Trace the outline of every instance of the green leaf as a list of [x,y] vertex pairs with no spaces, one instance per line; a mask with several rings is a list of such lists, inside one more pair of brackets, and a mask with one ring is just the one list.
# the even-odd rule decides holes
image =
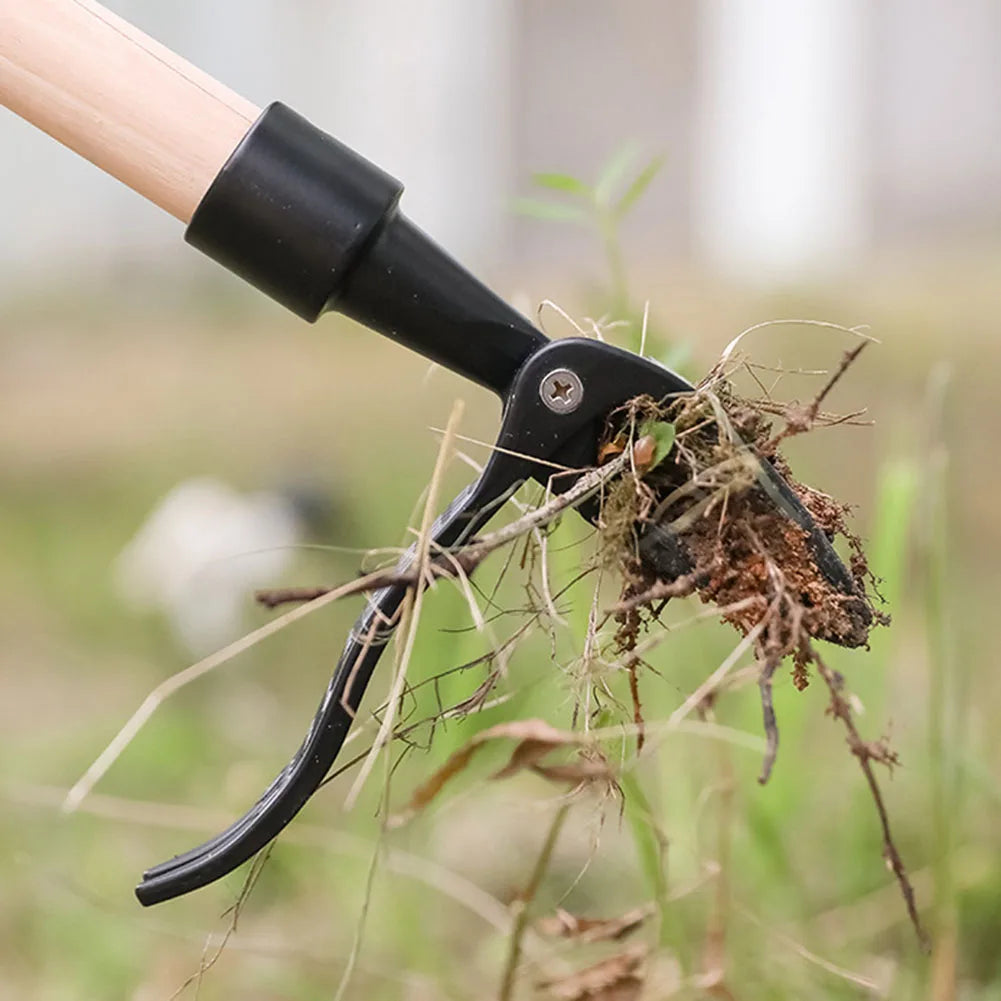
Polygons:
[[612,204],[614,193],[633,166],[638,155],[637,147],[633,144],[627,144],[614,153],[605,164],[600,171],[594,186],[594,202],[599,206],[606,208]]
[[526,198],[519,198],[514,201],[514,209],[518,214],[541,220],[564,222],[582,223],[586,221],[586,214],[580,207]]
[[654,899],[666,906],[667,885],[665,871],[664,845],[658,837],[658,829],[651,806],[638,780],[632,771],[623,770],[618,778],[623,794],[623,807],[626,820],[632,834],[641,872],[647,884],[647,890]]
[[656,443],[653,460],[649,468],[655,468],[671,453],[676,436],[676,430],[674,424],[664,421],[648,420],[641,425],[639,432],[640,436],[650,436],[654,438]]
[[665,155],[657,155],[639,173],[621,197],[615,207],[615,214],[618,219],[623,218],[630,210],[644,193],[651,182],[665,164]]
[[534,183],[547,189],[560,191],[590,200],[593,193],[591,188],[583,181],[569,174],[552,172],[543,172],[532,175]]
[[665,367],[673,371],[680,372],[688,366],[692,359],[692,346],[690,341],[679,341],[672,344],[658,360]]
[[876,575],[882,579],[880,589],[890,608],[897,608],[900,594],[905,584],[912,529],[922,492],[922,474],[918,463],[909,456],[885,461],[879,471],[878,488],[875,506],[875,523],[871,533],[871,542],[869,546],[869,563]]

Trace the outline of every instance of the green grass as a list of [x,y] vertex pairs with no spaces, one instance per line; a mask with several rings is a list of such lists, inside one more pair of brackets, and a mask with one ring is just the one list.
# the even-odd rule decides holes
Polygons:
[[[97,789],[104,815],[60,816],[52,789],[70,785],[152,686],[186,664],[161,623],[120,609],[110,587],[110,562],[157,497],[179,479],[212,469],[244,485],[265,481],[291,457],[315,464],[338,485],[348,514],[334,542],[360,546],[399,543],[438,446],[427,425],[442,426],[458,390],[473,404],[465,432],[489,439],[496,407],[444,375],[423,389],[424,363],[332,321],[319,330],[216,318],[210,327],[191,316],[143,331],[109,313],[74,336],[73,316],[41,323],[27,313],[5,324],[0,340],[7,382],[0,403],[0,582],[5,598],[4,644],[0,654],[0,998],[168,997],[197,969],[208,935],[224,932],[242,876],[149,912],[136,906],[130,891],[142,867],[189,846],[248,805],[298,743],[358,604],[326,610],[209,677],[164,707]],[[991,441],[998,419],[983,407],[997,362],[954,340],[949,473],[929,469],[924,431],[926,362],[942,350],[914,340],[912,300],[876,301],[870,290],[799,292],[795,311],[827,319],[832,302],[872,320],[884,344],[850,377],[843,403],[868,402],[879,427],[826,432],[793,456],[803,477],[854,501],[896,622],[865,652],[831,654],[866,707],[859,726],[870,739],[889,729],[904,766],[882,780],[894,827],[932,931],[955,928],[955,955],[921,956],[881,851],[872,803],[817,684],[798,694],[784,678],[776,691],[783,744],[770,785],[758,787],[759,752],[680,732],[624,781],[628,805],[576,804],[558,843],[535,904],[604,918],[659,898],[660,919],[637,933],[694,975],[702,971],[710,928],[722,935],[726,982],[737,998],[874,997],[803,953],[879,983],[889,998],[999,998],[1001,747],[993,721],[1001,709],[988,612],[996,595],[1001,519],[984,520],[982,496],[998,485],[982,439],[951,430],[969,424]],[[532,776],[487,782],[510,748],[487,749],[424,815],[384,839],[350,998],[495,997],[509,942],[492,923],[527,883],[556,805],[557,790]],[[379,829],[380,768],[351,813],[340,807],[354,775],[340,777],[315,799],[280,841],[241,917],[239,932],[201,984],[200,999],[332,996],[352,946]],[[392,779],[396,807],[454,750],[485,726],[522,715],[570,726],[572,683],[551,664],[548,640],[539,634],[512,660],[507,705],[439,728],[430,749],[410,752]],[[733,647],[733,634],[711,622],[673,635],[640,680],[647,720],[664,720]],[[486,642],[471,631],[461,598],[444,585],[429,598],[413,661],[414,681],[478,656]],[[695,350],[704,366],[733,333],[731,311],[750,322],[794,308],[707,296],[698,328],[714,331]],[[601,951],[537,939],[526,950],[517,997],[531,997],[535,981],[596,959]],[[716,721],[750,734],[761,732],[754,687],[721,699]],[[340,553],[304,552],[295,581],[346,579],[355,562]],[[480,668],[442,682],[442,701],[462,699],[484,678]],[[776,335],[756,349],[791,359],[796,343]],[[586,620],[588,593],[580,592],[567,612],[576,632]],[[707,872],[728,842],[725,893]],[[558,573],[570,574],[578,556],[554,555]],[[957,985],[954,995],[932,978],[944,968]],[[418,715],[436,704],[428,687],[413,709]],[[391,391],[374,401],[369,388],[377,377]],[[44,369],[30,364],[29,347],[50,359]],[[175,808],[154,813],[134,801],[154,801]],[[384,664],[374,689],[385,692],[390,672]],[[667,837],[663,856],[648,816]],[[581,535],[569,518],[560,537]]]

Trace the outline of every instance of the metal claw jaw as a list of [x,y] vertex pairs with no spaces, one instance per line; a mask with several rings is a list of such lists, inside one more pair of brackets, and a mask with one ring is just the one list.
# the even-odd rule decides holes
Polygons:
[[[547,343],[529,358],[515,377],[507,396],[497,444],[480,478],[464,490],[433,524],[431,545],[440,552],[467,542],[493,517],[501,503],[529,478],[547,485],[554,463],[582,471],[595,463],[597,443],[608,415],[638,395],[661,401],[694,391],[690,383],[654,362],[594,340],[569,339]],[[135,893],[146,906],[170,899],[217,880],[242,864],[276,838],[322,783],[341,748],[382,651],[392,632],[409,584],[394,584],[371,595],[367,606],[353,628],[314,719],[299,750],[248,813],[216,837],[198,847],[146,871]],[[784,480],[769,466],[769,478],[780,493],[787,515],[807,530],[821,570],[839,590],[851,594],[855,586],[847,570]],[[646,544],[645,559],[654,571],[665,576],[678,575],[678,551],[662,544]],[[412,547],[397,565],[401,574],[411,566],[415,551]],[[564,476],[553,487],[558,492],[570,488],[575,477]],[[594,509],[581,511],[594,518]]]
[[[606,415],[638,393],[660,398],[691,391],[691,385],[657,364],[595,341],[573,339],[548,343],[529,358],[515,378],[506,401],[497,444],[480,478],[461,493],[436,521],[432,529],[432,544],[438,551],[466,543],[495,513],[500,503],[531,477],[545,484],[551,476],[553,462],[580,470],[594,463],[597,440]],[[324,780],[346,737],[368,683],[392,630],[408,585],[398,584],[376,591],[353,628],[314,719],[297,753],[245,816],[206,843],[146,871],[135,893],[145,906],[177,897],[223,877],[262,849],[290,822]],[[406,553],[397,568],[402,574],[412,564],[414,549]],[[568,489],[574,478],[562,476],[557,490]]]

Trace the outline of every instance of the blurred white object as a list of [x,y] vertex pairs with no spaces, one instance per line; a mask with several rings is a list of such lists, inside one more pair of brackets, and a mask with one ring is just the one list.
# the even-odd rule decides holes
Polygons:
[[701,6],[702,79],[699,94],[700,138],[697,175],[696,239],[712,263],[726,272],[755,281],[787,281],[811,275],[849,258],[868,237],[863,136],[866,106],[864,47],[865,7],[861,0],[710,0]]
[[[509,218],[510,178],[513,139],[511,115],[516,5],[509,0],[425,0],[414,4],[390,0],[307,5],[282,5],[281,21],[297,21],[303,34],[289,48],[296,64],[314,75],[313,61],[326,64],[331,85],[317,90],[315,82],[303,78],[300,107],[319,124],[405,183],[404,212],[470,268],[495,259]],[[326,32],[320,36],[331,54],[312,61],[303,55],[316,45],[319,10],[326,10]]]
[[123,601],[138,610],[159,610],[167,617],[177,637],[194,656],[201,656],[239,637],[245,630],[246,613],[254,588],[275,584],[293,561],[296,546],[302,542],[306,526],[293,498],[276,491],[242,494],[213,478],[197,478],[179,484],[165,496],[116,560],[115,583]]

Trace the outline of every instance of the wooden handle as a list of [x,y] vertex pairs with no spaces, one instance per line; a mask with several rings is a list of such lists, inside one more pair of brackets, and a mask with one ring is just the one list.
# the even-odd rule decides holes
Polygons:
[[187,224],[199,202],[219,170],[260,113],[259,109],[92,0],[0,0],[0,102]]

